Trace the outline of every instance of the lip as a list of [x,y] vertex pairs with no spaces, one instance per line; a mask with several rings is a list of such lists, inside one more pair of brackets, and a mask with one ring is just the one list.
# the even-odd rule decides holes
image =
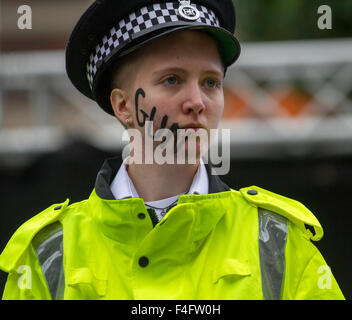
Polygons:
[[206,128],[202,125],[197,123],[190,123],[192,124],[188,124],[181,127],[180,129],[185,129],[185,130],[189,129],[193,129],[193,130],[197,131],[201,129],[205,129]]

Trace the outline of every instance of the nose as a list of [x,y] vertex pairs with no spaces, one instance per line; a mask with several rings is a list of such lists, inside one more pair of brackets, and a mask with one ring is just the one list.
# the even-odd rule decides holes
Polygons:
[[182,107],[183,112],[186,114],[194,113],[197,115],[202,113],[205,109],[205,105],[202,96],[201,88],[199,87],[198,83],[189,83],[185,88],[185,98]]

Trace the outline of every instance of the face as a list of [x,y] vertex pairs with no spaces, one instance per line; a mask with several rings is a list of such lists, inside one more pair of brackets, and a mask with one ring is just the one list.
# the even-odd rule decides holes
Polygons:
[[222,115],[224,106],[223,85],[223,67],[215,41],[208,35],[199,31],[187,30],[173,33],[165,37],[155,40],[139,50],[136,56],[138,66],[133,71],[133,80],[126,89],[114,89],[111,94],[111,101],[116,115],[123,124],[129,119],[130,127],[138,129],[144,137],[145,131],[145,121],[153,121],[154,132],[161,128],[175,129],[180,128],[203,128],[208,130],[217,128]]

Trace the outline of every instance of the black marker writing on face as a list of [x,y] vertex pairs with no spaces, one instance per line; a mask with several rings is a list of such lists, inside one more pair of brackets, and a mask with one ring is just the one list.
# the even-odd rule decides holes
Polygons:
[[146,113],[142,110],[140,110],[143,115],[143,120],[141,121],[140,122],[139,115],[138,99],[140,95],[144,98],[146,97],[144,90],[141,88],[140,88],[136,91],[135,96],[135,104],[136,118],[137,122],[140,127],[144,127],[145,126],[146,118],[148,117],[147,113]]
[[[145,99],[146,95],[145,91],[141,88],[140,88],[136,91],[135,96],[135,106],[136,116],[137,122],[140,127],[144,127],[147,120],[148,119],[149,121],[153,121],[157,111],[157,108],[154,106],[151,111],[150,115],[143,110],[139,108],[139,96],[141,96]],[[167,125],[168,120],[168,116],[164,115],[162,119],[160,129],[165,129]],[[178,128],[180,128],[178,124],[179,123],[173,123],[169,129],[174,133],[176,133]],[[142,121],[140,118],[140,112],[142,115]]]

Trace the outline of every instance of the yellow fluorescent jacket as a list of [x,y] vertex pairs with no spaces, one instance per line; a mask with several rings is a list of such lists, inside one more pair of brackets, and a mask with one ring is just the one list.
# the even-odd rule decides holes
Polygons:
[[181,195],[177,205],[173,207],[159,223],[154,223],[141,198],[114,200],[109,185],[119,166],[117,159],[107,159],[98,175],[95,187],[89,198],[83,201],[69,205],[69,200],[59,204],[54,204],[25,223],[15,232],[0,257],[0,268],[9,273],[2,299],[192,299],[344,299],[336,281],[323,257],[311,241],[320,240],[323,235],[322,227],[312,213],[298,202],[254,186],[236,191],[229,188],[216,176],[212,176],[207,165],[211,193],[204,195]]

